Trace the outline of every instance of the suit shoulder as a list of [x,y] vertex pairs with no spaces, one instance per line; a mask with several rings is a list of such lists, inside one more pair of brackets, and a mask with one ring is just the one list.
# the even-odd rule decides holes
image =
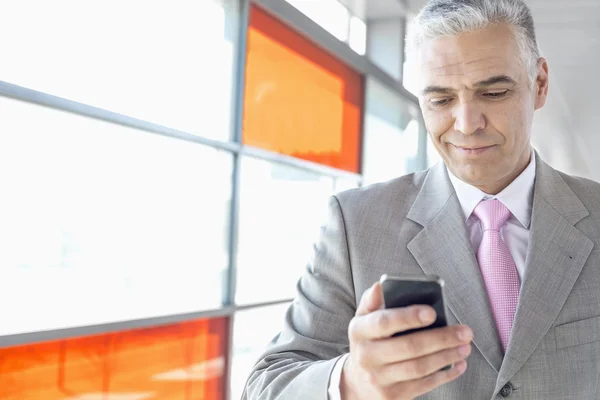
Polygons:
[[600,213],[600,183],[586,178],[569,175],[560,171],[559,174],[567,185],[584,204],[588,209],[588,210],[596,213]]
[[336,196],[342,207],[369,204],[380,204],[396,202],[406,202],[415,197],[420,189],[429,170],[425,170],[395,178],[384,182],[372,184],[358,188],[345,191],[337,194]]

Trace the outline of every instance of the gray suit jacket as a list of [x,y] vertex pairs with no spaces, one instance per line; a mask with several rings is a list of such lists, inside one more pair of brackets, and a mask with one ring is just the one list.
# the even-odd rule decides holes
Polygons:
[[439,164],[430,170],[406,176],[384,183],[342,193],[330,199],[329,218],[314,249],[314,255],[297,286],[297,297],[287,312],[282,332],[275,338],[250,375],[244,396],[248,399],[326,400],[330,374],[339,356],[349,351],[347,329],[363,292],[384,274],[425,274],[438,275],[445,279],[449,322],[467,324],[474,330],[474,346],[464,375],[419,399],[491,400],[509,381],[514,389],[509,399],[600,399],[600,185],[591,181],[562,174],[541,161],[536,153],[537,167],[527,265],[510,341],[504,358],[475,254],[468,239],[461,208],[444,165]]

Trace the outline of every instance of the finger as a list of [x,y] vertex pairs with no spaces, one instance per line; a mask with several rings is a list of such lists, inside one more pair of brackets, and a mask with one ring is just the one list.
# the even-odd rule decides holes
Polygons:
[[410,397],[418,397],[431,391],[442,385],[452,381],[461,376],[466,371],[467,367],[466,361],[461,361],[457,363],[450,369],[446,371],[440,371],[426,377],[400,384],[398,384],[396,390],[398,394],[410,393]]
[[369,314],[356,318],[353,324],[356,331],[359,335],[359,338],[371,340],[389,338],[395,333],[428,326],[435,321],[436,314],[434,309],[429,306],[408,306],[410,307],[377,310]]
[[367,299],[367,312],[370,313],[383,308],[384,305],[382,288],[380,282],[376,282],[372,287],[371,293]]
[[376,341],[369,344],[371,353],[380,355],[380,360],[384,363],[393,363],[405,361],[422,357],[470,343],[473,337],[471,329],[465,325],[455,325],[447,327],[439,328],[412,333],[407,335],[384,340]]
[[382,294],[381,285],[379,282],[376,282],[364,293],[362,297],[356,312],[357,316],[365,315],[379,309],[383,306],[383,298]]
[[439,371],[446,366],[455,364],[466,359],[471,353],[471,345],[467,344],[456,348],[446,350],[427,356],[398,363],[390,364],[383,366],[380,370],[378,376],[379,384],[383,386],[391,385],[398,382],[416,380],[430,375]]

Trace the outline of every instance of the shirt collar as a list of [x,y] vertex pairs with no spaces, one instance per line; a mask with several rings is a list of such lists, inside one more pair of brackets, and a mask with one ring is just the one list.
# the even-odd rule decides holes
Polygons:
[[509,209],[511,213],[525,228],[529,229],[531,218],[534,184],[535,180],[536,166],[535,156],[532,151],[531,159],[529,164],[523,172],[501,192],[495,196],[487,194],[475,187],[470,185],[456,177],[448,170],[449,176],[465,216],[465,220],[469,218],[480,201],[490,199],[498,199]]

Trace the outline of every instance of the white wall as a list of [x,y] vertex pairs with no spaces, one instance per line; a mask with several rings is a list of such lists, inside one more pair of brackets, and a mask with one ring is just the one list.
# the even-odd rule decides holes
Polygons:
[[545,106],[535,113],[532,137],[532,143],[539,153],[543,160],[555,168],[570,174],[598,179],[598,175],[590,166],[590,156],[585,147],[569,109],[561,94],[560,88],[556,82],[551,82],[549,97]]

